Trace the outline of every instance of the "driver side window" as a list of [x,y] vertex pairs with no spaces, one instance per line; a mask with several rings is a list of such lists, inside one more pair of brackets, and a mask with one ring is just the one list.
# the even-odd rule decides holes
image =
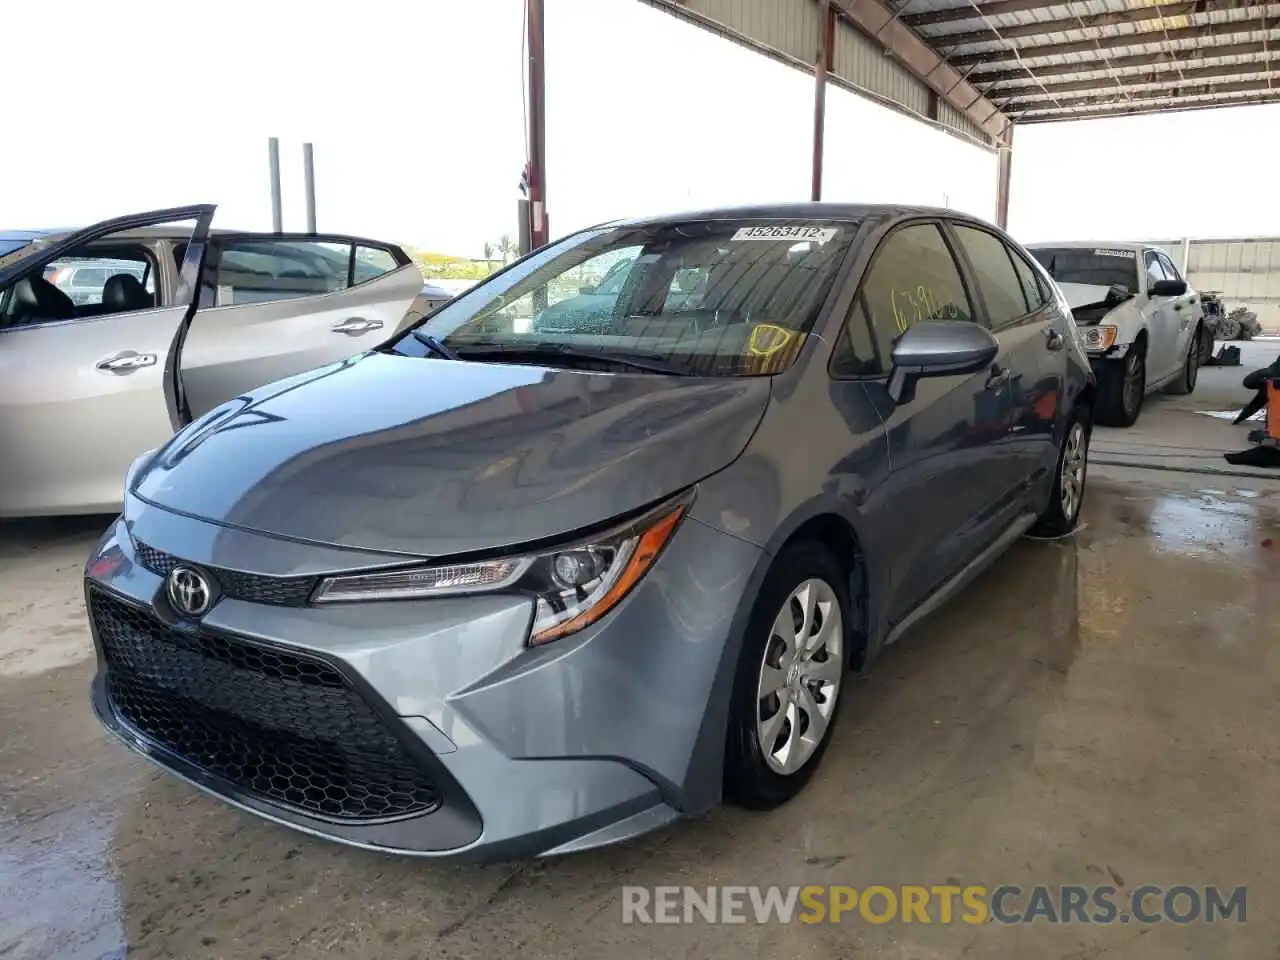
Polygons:
[[891,352],[898,338],[916,322],[940,320],[971,320],[974,312],[953,254],[936,223],[901,227],[880,245],[860,286],[834,358],[832,372],[838,377],[887,375],[892,366]]
[[1148,252],[1145,259],[1147,275],[1147,285],[1148,291],[1154,283],[1168,279],[1161,266],[1158,257],[1153,252]]
[[70,251],[42,267],[34,268],[0,294],[0,328],[17,327],[151,309],[157,305],[155,268],[151,253],[144,247],[136,244],[106,243],[99,241]]

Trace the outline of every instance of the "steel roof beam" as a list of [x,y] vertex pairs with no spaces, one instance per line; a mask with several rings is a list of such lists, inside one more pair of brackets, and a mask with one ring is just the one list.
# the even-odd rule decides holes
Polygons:
[[[1232,93],[1250,93],[1271,90],[1271,80],[1264,79],[1213,84],[1207,83],[1185,85],[1174,89],[1125,91],[1113,86],[1110,90],[1096,92],[1102,94],[1077,100],[1062,106],[1079,107],[1103,106],[1118,103],[1128,103],[1185,99]],[[1004,109],[1013,114],[1034,109],[1057,109],[1045,104],[1024,99],[1008,102]]]
[[[1179,50],[1176,58],[1162,51],[1058,64],[1041,65],[1034,68],[1034,76],[1050,87],[1055,77],[1070,77],[1090,71],[1136,69],[1141,68],[1156,71],[1176,71],[1200,60],[1255,56],[1275,50],[1276,42],[1250,42]],[[1016,82],[1037,83],[1024,68],[982,72],[976,71],[970,74],[971,79],[988,90],[991,86]]]
[[[1260,33],[1266,25],[1266,33],[1271,33],[1273,29],[1263,15],[1257,15],[1247,19],[1175,29],[1159,29],[1145,32],[1103,36],[1077,41],[1039,45],[1010,47],[948,58],[954,66],[961,67],[998,63],[1137,46],[1209,39],[1227,35]],[[1270,23],[1275,24],[1275,19],[1271,18]]]
[[965,78],[964,74],[901,22],[897,15],[880,0],[831,0],[840,16],[877,43],[900,64],[995,140],[1005,139],[1010,121],[984,95]]
[[997,91],[987,88],[988,97],[1001,105],[1023,100],[1056,99],[1071,99],[1084,95],[1113,91],[1122,86],[1127,90],[1136,86],[1162,84],[1182,84],[1188,81],[1216,80],[1257,74],[1274,75],[1280,73],[1280,57],[1274,64],[1258,63],[1230,64],[1177,70],[1172,64],[1165,75],[1147,74],[1102,77],[1083,80],[1061,81],[1047,80],[1040,86],[1020,86]]

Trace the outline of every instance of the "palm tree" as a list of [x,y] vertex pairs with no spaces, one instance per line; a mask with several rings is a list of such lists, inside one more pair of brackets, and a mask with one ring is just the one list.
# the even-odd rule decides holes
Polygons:
[[505,234],[498,239],[498,250],[502,256],[504,265],[508,262],[509,257],[515,254],[517,250],[516,246],[509,235]]
[[483,244],[483,256],[487,267],[491,269],[495,251],[494,245],[488,241]]

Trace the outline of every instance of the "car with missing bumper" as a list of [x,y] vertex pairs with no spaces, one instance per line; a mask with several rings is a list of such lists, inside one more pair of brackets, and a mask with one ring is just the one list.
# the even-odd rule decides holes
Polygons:
[[1164,250],[1142,244],[1076,242],[1033,244],[1027,248],[1054,279],[1069,304],[1098,381],[1097,422],[1108,425],[1130,427],[1138,418],[1147,395],[1161,388],[1177,394],[1193,393],[1204,354],[1203,308],[1196,291],[1190,287]]
[[0,232],[0,433],[6,443],[0,473],[0,517],[110,512],[120,509],[121,477],[138,454],[162,444],[177,428],[248,389],[361,352],[448,301],[447,292],[424,287],[421,273],[401,247],[378,241],[332,234],[268,234],[210,230],[214,206],[198,206],[131,215],[77,230]]
[[[856,672],[1030,530],[1057,537],[1074,529],[1083,503],[1094,382],[1060,293],[1030,255],[997,228],[949,210],[805,203],[609,223],[559,240],[504,269],[376,350],[258,389],[214,408],[129,470],[123,512],[88,559],[84,589],[99,664],[91,695],[99,719],[124,743],[195,786],[273,821],[358,846],[427,856],[488,859],[568,853],[625,840],[728,801],[768,809],[793,797],[816,771]],[[588,330],[538,331],[527,320],[630,259],[610,310]],[[687,269],[706,275],[696,293],[676,281]]]

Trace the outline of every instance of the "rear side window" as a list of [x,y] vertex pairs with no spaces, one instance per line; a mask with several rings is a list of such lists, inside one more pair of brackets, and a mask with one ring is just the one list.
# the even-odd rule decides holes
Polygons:
[[955,228],[960,243],[973,267],[978,285],[987,309],[990,324],[995,330],[1027,314],[1031,310],[1022,284],[1015,271],[1010,254],[1003,241],[991,233],[971,227],[957,224]]
[[1033,311],[1038,309],[1046,303],[1047,299],[1032,268],[1015,249],[1010,248],[1011,258],[1029,308]]
[[352,245],[348,243],[303,240],[246,238],[218,242],[220,254],[217,271],[215,305],[220,306],[264,302],[328,294],[346,289],[351,263]]
[[914,323],[930,320],[971,320],[972,310],[958,267],[938,226],[934,224],[920,224],[899,229],[888,237],[877,251],[856,297],[839,344],[831,372],[838,376],[871,376],[886,374],[892,366],[891,356],[893,344]]
[[355,249],[354,272],[353,283],[358,284],[396,270],[399,266],[393,254],[387,249],[358,245]]

